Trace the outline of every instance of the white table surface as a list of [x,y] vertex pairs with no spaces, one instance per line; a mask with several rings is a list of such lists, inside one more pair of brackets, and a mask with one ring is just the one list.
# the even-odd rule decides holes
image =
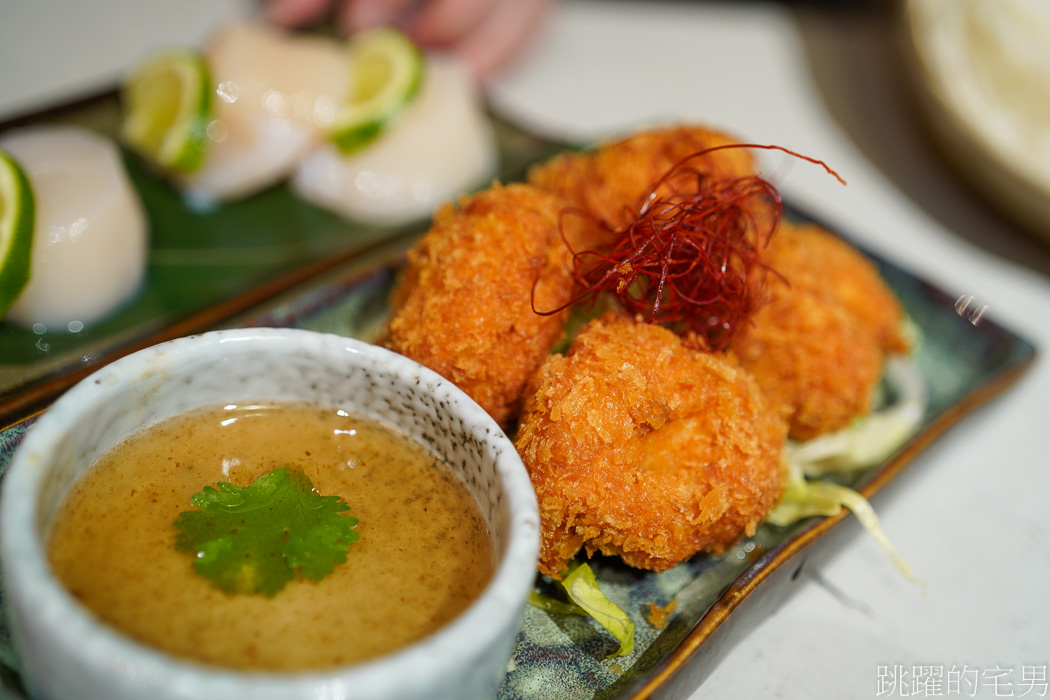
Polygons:
[[[954,295],[970,294],[988,307],[987,315],[1044,348],[1050,347],[1050,244],[1026,236],[977,200],[935,159],[908,111],[887,19],[763,3],[570,1],[558,6],[532,51],[489,86],[494,105],[540,132],[584,141],[648,123],[693,119],[724,127],[754,142],[778,144],[827,161],[850,182],[844,188],[816,167],[767,159],[785,196]],[[1042,356],[1017,386],[968,417],[916,460],[903,475],[873,500],[885,529],[928,587],[926,594],[903,578],[857,526],[848,523],[838,551],[818,568],[807,570],[797,593],[738,645],[693,697],[864,698],[879,696],[879,671],[925,666],[942,670],[943,685],[918,690],[919,697],[1050,696],[1046,688],[1050,651],[1050,457],[1050,369]],[[0,121],[112,85],[127,66],[153,46],[196,43],[215,25],[254,6],[245,1],[171,0],[1,0],[0,5]],[[882,697],[902,697],[901,689],[882,688]]]

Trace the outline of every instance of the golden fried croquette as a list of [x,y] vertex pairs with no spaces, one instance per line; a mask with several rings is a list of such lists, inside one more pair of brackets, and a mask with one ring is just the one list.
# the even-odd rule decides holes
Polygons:
[[391,297],[392,314],[382,343],[432,369],[458,385],[504,427],[516,417],[527,380],[560,338],[568,311],[547,317],[532,312],[533,285],[537,310],[553,310],[570,300],[572,285],[567,249],[559,234],[558,213],[566,205],[559,197],[520,183],[504,187],[499,185],[462,200],[457,208],[447,204],[436,213],[431,229],[408,254],[408,265]]
[[908,352],[910,342],[901,334],[904,315],[900,302],[882,279],[875,265],[847,242],[815,224],[790,225],[785,223],[770,242],[764,256],[769,265],[787,277],[793,289],[809,289],[819,294],[833,298],[846,309],[861,326],[862,331],[874,339],[883,352]]
[[778,414],[770,409],[754,381],[724,355],[693,351],[671,331],[612,313],[588,324],[573,341],[565,355],[551,355],[530,382],[515,444],[530,473],[540,506],[542,538],[539,571],[556,577],[581,548],[620,556],[628,565],[660,571],[667,569],[701,551],[718,552],[756,528],[780,499],[784,483],[786,426]]
[[846,243],[818,227],[782,224],[762,258],[779,275],[768,275],[770,301],[734,334],[730,347],[772,402],[783,410],[789,421],[791,438],[803,440],[846,426],[854,417],[870,412],[874,389],[882,376],[884,353],[907,351],[908,343],[901,333],[903,312],[898,301],[879,276],[873,264]]
[[[582,209],[615,230],[623,230],[634,220],[644,199],[665,174],[684,159],[705,149],[737,142],[729,136],[700,126],[681,126],[642,132],[603,145],[591,152],[562,154],[530,168],[527,178],[530,183],[540,188],[560,195],[575,207]],[[689,161],[689,165],[708,173],[713,180],[721,181],[753,175],[753,159],[746,148],[731,148],[717,151]],[[683,173],[672,178],[656,193],[664,197],[671,191],[696,190],[696,176]]]
[[870,409],[872,391],[882,374],[882,355],[877,346],[861,333],[858,325],[843,307],[809,290],[803,289],[779,295],[755,314],[752,322],[738,330],[730,346],[744,368],[750,373],[774,406],[779,406],[789,423],[791,438],[804,440],[844,426],[855,416],[866,414]]

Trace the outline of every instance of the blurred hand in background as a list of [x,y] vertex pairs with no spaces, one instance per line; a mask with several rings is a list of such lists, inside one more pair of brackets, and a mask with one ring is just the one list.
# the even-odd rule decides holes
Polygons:
[[380,25],[392,25],[404,31],[425,49],[442,49],[458,54],[470,65],[476,76],[483,79],[508,63],[521,53],[538,30],[553,0],[265,0],[265,13],[273,22],[290,27],[306,26],[333,16],[339,29],[347,34]]

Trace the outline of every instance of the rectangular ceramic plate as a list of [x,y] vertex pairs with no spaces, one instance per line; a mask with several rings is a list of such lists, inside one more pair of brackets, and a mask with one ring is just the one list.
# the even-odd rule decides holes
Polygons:
[[[44,343],[62,348],[54,357],[7,354],[41,340],[0,324],[0,388],[0,426],[0,475],[35,417],[30,413],[95,368],[127,352],[161,340],[211,328],[235,326],[291,326],[372,339],[387,315],[386,301],[404,252],[423,226],[392,231],[350,225],[307,206],[280,187],[213,214],[238,233],[217,247],[206,235],[183,232],[179,227],[207,225],[161,182],[129,159],[129,167],[155,222],[163,219],[167,228],[156,234],[147,296],[84,338],[44,338]],[[682,697],[693,691],[748,629],[786,597],[803,564],[845,514],[835,518],[813,518],[788,528],[765,527],[721,557],[699,556],[663,574],[641,571],[601,557],[591,560],[603,590],[636,622],[636,648],[630,656],[608,659],[618,644],[587,617],[556,617],[529,607],[513,661],[499,694],[500,699],[645,698],[658,689],[663,697]],[[924,336],[916,359],[931,396],[920,431],[890,459],[857,475],[850,484],[869,497],[895,477],[915,455],[963,416],[1019,379],[1035,357],[1034,346],[984,317],[976,326],[955,312],[955,299],[892,265],[875,260]],[[503,180],[519,178],[526,164],[560,150],[558,145],[541,142],[505,124],[498,124],[504,159]],[[115,114],[112,95],[45,118],[101,124],[100,130],[111,131]],[[19,698],[18,665],[0,618],[0,678],[8,692]],[[255,251],[258,264],[236,269],[198,260],[212,251],[232,252]],[[180,298],[185,285],[204,275],[230,276],[189,299]],[[650,605],[666,606],[677,602],[668,624],[659,629],[648,622]],[[165,268],[178,259],[178,270]],[[175,297],[178,304],[157,301]]]

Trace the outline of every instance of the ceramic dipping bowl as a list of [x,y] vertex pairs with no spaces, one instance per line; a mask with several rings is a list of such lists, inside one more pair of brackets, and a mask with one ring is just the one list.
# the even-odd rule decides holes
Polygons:
[[[538,509],[526,471],[510,440],[484,411],[453,384],[420,365],[388,350],[343,337],[291,329],[245,329],[218,331],[171,341],[127,356],[99,370],[62,396],[35,424],[16,453],[4,481],[0,517],[7,614],[24,679],[31,697],[51,699],[252,700],[411,700],[421,698],[492,698],[505,674],[534,576],[539,537]],[[427,638],[378,659],[332,670],[286,673],[227,670],[178,659],[140,643],[103,624],[69,594],[50,569],[45,550],[46,534],[58,508],[73,483],[97,458],[131,434],[158,421],[198,407],[252,400],[307,401],[334,406],[379,420],[428,445],[463,477],[488,521],[496,562],[492,581],[463,613]]]

